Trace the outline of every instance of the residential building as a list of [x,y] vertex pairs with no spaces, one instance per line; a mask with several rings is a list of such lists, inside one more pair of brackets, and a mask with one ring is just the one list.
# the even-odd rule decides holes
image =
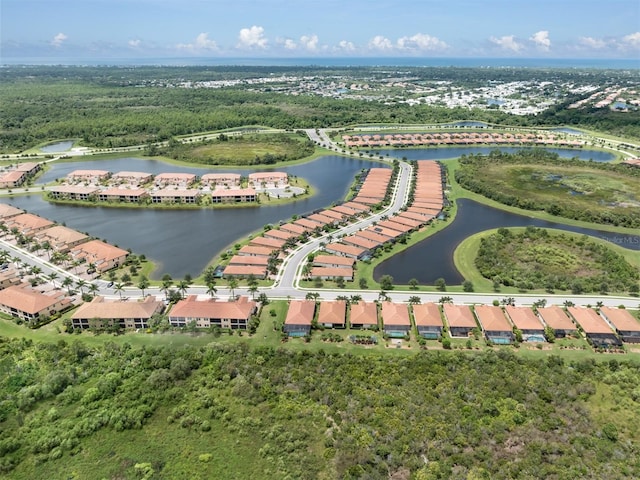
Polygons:
[[89,240],[89,236],[72,229],[61,225],[57,225],[47,229],[38,231],[33,237],[41,244],[47,242],[56,252],[66,253],[72,248],[84,242]]
[[219,301],[215,299],[198,300],[197,295],[192,295],[180,301],[173,307],[169,313],[169,321],[172,326],[179,327],[184,327],[189,326],[193,321],[198,328],[208,328],[212,326],[217,326],[221,328],[235,329],[247,329],[251,320],[251,316],[255,314],[257,310],[257,305],[255,301],[250,300],[244,296],[239,297],[236,301]]
[[430,302],[423,304],[416,304],[412,306],[413,312],[414,320],[418,334],[427,339],[437,339],[441,337],[443,329],[443,324],[439,308],[437,304]]
[[622,339],[624,342],[633,343],[640,343],[640,322],[626,309],[607,307],[600,307],[600,313],[608,323],[612,325],[617,333]]
[[531,308],[527,307],[508,305],[505,306],[505,311],[514,326],[522,332],[523,340],[531,342],[537,341],[540,342],[545,341],[544,332],[544,327],[539,317],[535,314]]
[[162,173],[155,176],[154,180],[154,184],[158,187],[170,187],[186,188],[195,183],[197,178],[195,174],[187,173]]
[[168,188],[154,191],[150,194],[152,203],[167,203],[190,204],[196,204],[200,195],[199,191],[195,190],[184,190]]
[[154,314],[162,312],[164,305],[162,301],[158,301],[152,296],[148,296],[142,301],[134,301],[108,300],[100,296],[95,296],[92,301],[81,305],[71,318],[73,327],[83,329],[92,327],[103,328],[116,325],[121,328],[132,329],[144,329],[149,328],[151,318]]
[[256,188],[276,186],[285,186],[289,184],[288,179],[288,175],[283,172],[255,172],[248,175],[248,183]]
[[74,258],[85,261],[89,264],[93,264],[98,272],[103,272],[119,266],[124,262],[129,253],[127,251],[98,240],[92,240],[87,242],[79,244],[71,249],[71,254]]
[[514,341],[513,328],[505,316],[503,311],[499,306],[489,305],[476,305],[474,308],[478,320],[483,329],[486,338],[491,342],[497,344],[508,344]]
[[587,338],[594,347],[601,348],[618,347],[623,344],[604,319],[594,310],[590,308],[578,307],[567,307],[569,314],[583,330]]
[[49,189],[48,194],[52,199],[64,199],[88,201],[94,198],[98,198],[98,194],[100,193],[100,189],[95,186],[71,185],[62,185],[58,186],[54,186]]
[[219,189],[227,187],[239,187],[241,183],[241,175],[234,173],[209,173],[201,176],[200,181],[201,185]]
[[342,300],[336,300],[334,301],[321,301],[319,307],[317,323],[328,328],[345,328],[346,324],[346,301]]
[[450,334],[453,337],[468,337],[478,326],[475,320],[472,312],[469,306],[463,305],[456,305],[449,303],[443,303],[443,312],[449,328]]
[[15,216],[25,213],[25,211],[8,204],[0,203],[0,222],[4,222],[8,219]]
[[408,307],[406,304],[396,303],[387,301],[382,302],[381,313],[382,320],[384,331],[389,337],[400,338],[409,334],[411,328],[411,324]]
[[63,310],[71,305],[71,301],[60,291],[54,290],[51,295],[47,295],[35,290],[26,284],[19,284],[10,286],[0,291],[0,311],[24,321],[36,321],[44,316],[50,316]]
[[330,243],[324,247],[327,252],[334,255],[340,255],[360,260],[364,257],[369,253],[365,248],[357,247],[352,245],[348,245],[341,243]]
[[289,305],[283,328],[283,331],[291,337],[300,337],[310,334],[311,328],[315,313],[316,303],[311,300],[290,300]]
[[15,229],[24,236],[31,237],[35,235],[38,232],[54,225],[54,222],[44,218],[28,213],[24,213],[5,220],[5,224],[9,230]]
[[[236,277],[245,278],[252,274],[256,279],[265,279],[267,276],[267,270],[266,266],[262,266],[236,265],[229,265],[224,268],[223,273],[223,277]],[[251,257],[245,257],[248,258],[253,258]]]
[[257,193],[255,189],[251,188],[247,188],[243,189],[216,189],[211,193],[212,203],[229,203],[252,202],[257,202]]
[[108,179],[110,175],[110,171],[100,170],[75,170],[67,174],[66,178],[69,183],[76,183],[97,184],[104,180]]
[[319,254],[314,257],[313,263],[315,266],[328,267],[347,267],[352,268],[356,262],[354,258],[350,257],[341,256],[335,255],[325,255]]
[[149,194],[147,190],[140,188],[122,188],[114,187],[103,190],[98,193],[98,199],[101,201],[120,202],[127,203],[141,203],[144,199],[149,198]]
[[538,314],[546,326],[550,327],[554,332],[555,338],[563,338],[569,335],[575,335],[577,331],[577,327],[561,307],[554,305],[546,307],[541,307],[537,308]]
[[111,176],[111,184],[127,184],[131,186],[139,186],[144,185],[148,183],[153,179],[153,175],[149,173],[144,172],[128,171],[123,171],[115,173]]
[[323,280],[337,280],[339,277],[346,281],[353,281],[353,269],[349,267],[314,267],[311,269],[310,276],[312,278],[319,278]]
[[378,319],[377,304],[374,302],[367,302],[362,300],[356,303],[352,303],[350,307],[350,317],[349,322],[351,328],[359,328],[368,329],[378,327]]

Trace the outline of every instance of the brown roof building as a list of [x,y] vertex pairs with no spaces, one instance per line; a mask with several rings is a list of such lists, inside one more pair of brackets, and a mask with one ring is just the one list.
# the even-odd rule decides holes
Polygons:
[[153,179],[153,175],[149,173],[144,172],[128,171],[123,171],[115,173],[111,176],[111,182],[122,183],[126,183],[130,185],[137,186],[145,184],[149,182]]
[[489,305],[475,305],[475,310],[476,316],[484,331],[486,338],[493,343],[502,344],[512,343],[514,337],[512,327],[499,306]]
[[346,325],[346,301],[342,300],[336,300],[334,301],[322,301],[320,304],[318,314],[318,324],[320,324],[330,328],[344,328]]
[[91,240],[91,241],[79,244],[71,250],[71,254],[74,258],[83,259],[88,263],[94,265],[99,272],[103,272],[116,267],[124,262],[129,253],[127,251],[98,240]]
[[14,317],[19,318],[25,321],[36,321],[44,316],[49,316],[62,310],[69,306],[71,302],[64,294],[59,291],[54,291],[52,295],[46,295],[35,290],[26,284],[15,285],[10,286],[0,291],[0,311]]
[[140,188],[123,188],[114,187],[102,190],[98,194],[98,199],[101,201],[110,201],[130,203],[139,203],[144,199],[149,197],[147,190]]
[[[267,275],[267,270],[266,266],[261,266],[235,265],[227,265],[223,271],[223,277],[247,277],[252,274],[256,279],[265,279]],[[255,258],[253,257],[245,257],[248,258]]]
[[607,348],[613,346],[621,346],[622,344],[618,337],[614,333],[612,329],[603,318],[590,308],[580,307],[568,307],[567,310],[570,315],[583,330],[588,340],[596,347]]
[[238,255],[257,256],[270,257],[273,253],[273,248],[244,245],[237,253]]
[[173,307],[169,313],[169,321],[172,326],[179,327],[185,327],[194,321],[197,328],[208,328],[212,326],[217,326],[222,328],[237,329],[244,329],[248,328],[251,317],[257,311],[257,303],[244,296],[239,297],[237,301],[227,302],[218,301],[215,299],[197,300],[197,296],[193,295],[185,299],[180,301]]
[[255,189],[251,188],[246,188],[242,189],[216,189],[211,193],[212,203],[231,203],[254,202],[256,201],[258,195]]
[[319,277],[324,280],[337,280],[339,277],[346,281],[353,281],[353,269],[349,267],[313,267],[311,270],[310,277],[315,278]]
[[443,324],[439,308],[437,304],[430,302],[423,304],[417,304],[413,305],[413,312],[415,324],[419,335],[429,339],[438,339],[442,334],[443,328]]
[[0,203],[0,221],[4,221],[9,218],[25,213],[24,211],[11,205]]
[[146,297],[144,301],[135,301],[107,300],[100,296],[96,296],[92,301],[81,305],[78,309],[72,316],[72,324],[74,328],[78,328],[85,329],[91,327],[103,328],[110,326],[117,325],[122,328],[126,328],[130,329],[149,328],[149,321],[154,314],[162,312],[164,306],[162,301],[157,301],[154,297],[150,296]]
[[55,250],[62,253],[66,253],[72,248],[84,242],[90,240],[88,236],[77,231],[61,225],[57,225],[47,229],[37,232],[34,236],[37,241],[41,243],[48,242],[51,247]]
[[110,171],[100,170],[75,170],[66,175],[67,180],[71,182],[84,182],[96,184],[103,180],[107,179],[110,175]]
[[527,307],[521,307],[510,305],[505,305],[505,311],[506,313],[515,327],[521,331],[524,339],[527,341],[544,341],[544,327],[538,316],[534,313],[532,309]]
[[403,337],[410,332],[411,324],[408,307],[406,304],[396,303],[386,301],[382,303],[381,313],[383,325],[385,333],[391,337]]
[[314,265],[318,266],[331,267],[346,267],[353,268],[355,263],[355,259],[350,257],[330,255],[316,255],[313,261]]
[[99,188],[94,186],[74,185],[61,185],[59,186],[54,186],[49,189],[48,193],[52,198],[57,199],[85,200],[85,201],[97,196],[101,192]]
[[155,176],[154,181],[155,185],[160,186],[168,186],[187,187],[192,184],[196,181],[196,175],[189,173],[162,173]]
[[453,337],[468,337],[474,329],[478,327],[470,307],[465,305],[456,305],[449,303],[443,303],[443,312],[449,327],[450,335]]
[[577,331],[577,327],[561,307],[554,305],[550,306],[537,308],[538,314],[544,323],[544,324],[553,329],[554,333],[557,338],[563,338],[569,334],[573,334]]
[[640,343],[640,323],[629,311],[625,309],[606,307],[600,307],[600,313],[615,329],[618,334],[622,337],[623,341],[631,343]]
[[5,224],[10,230],[15,228],[22,234],[26,236],[31,237],[38,232],[54,225],[54,222],[36,215],[25,213],[10,218],[5,221]]
[[311,300],[291,300],[289,306],[285,320],[283,329],[289,336],[296,337],[304,336],[310,333],[312,323],[315,313],[316,303]]
[[349,320],[351,328],[372,328],[378,326],[378,321],[377,304],[374,302],[366,302],[361,300],[359,302],[351,304],[350,309],[350,318]]
[[234,173],[209,173],[201,176],[200,182],[204,185],[217,186],[239,186],[241,182],[241,175]]
[[331,254],[340,255],[357,259],[361,259],[369,252],[363,248],[350,245],[339,243],[331,243],[325,246],[325,250]]

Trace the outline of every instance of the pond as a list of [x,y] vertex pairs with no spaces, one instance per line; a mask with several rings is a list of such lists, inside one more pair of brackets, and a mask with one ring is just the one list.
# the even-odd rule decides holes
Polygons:
[[[159,264],[155,277],[168,273],[177,279],[187,273],[195,275],[201,272],[216,254],[267,224],[289,219],[292,215],[310,212],[343,200],[355,176],[361,169],[384,165],[364,160],[335,156],[325,156],[311,162],[277,169],[306,179],[318,192],[313,197],[282,205],[238,208],[183,210],[124,209],[59,205],[48,203],[39,195],[19,196],[3,201],[102,239],[139,254],[143,254]],[[138,170],[152,173],[169,172],[195,172],[199,175],[214,170],[172,166],[161,162],[138,159],[124,158],[115,160],[55,163],[45,175],[45,181],[65,176],[69,171],[77,169],[103,169],[115,172],[122,170]],[[230,170],[247,175],[252,170]]]
[[[281,171],[306,179],[318,192],[313,197],[283,205],[221,209],[184,210],[124,209],[54,205],[47,202],[38,195],[20,196],[3,201],[102,239],[139,254],[144,254],[159,265],[155,277],[168,273],[177,279],[187,274],[196,275],[202,271],[210,260],[220,252],[267,224],[286,220],[295,214],[299,215],[329,206],[342,201],[354,177],[361,169],[382,166],[364,159],[348,158],[340,156],[325,156],[303,164],[267,169]],[[174,166],[160,161],[127,157],[117,159],[52,163],[50,169],[40,178],[38,183],[50,182],[76,169],[102,169],[114,172],[125,170],[143,171],[155,174],[165,172],[191,172],[200,175],[209,172],[236,172],[247,175],[253,171],[249,169],[220,169]],[[397,157],[441,159],[472,153],[489,153],[491,148],[460,147],[452,148],[383,151]],[[601,152],[564,149],[567,157],[578,155],[587,156]]]
[[66,152],[72,148],[74,142],[70,140],[71,141],[63,141],[55,143],[40,147],[40,151],[44,153],[51,153]]
[[634,250],[640,250],[640,236],[620,234],[566,225],[516,214],[490,207],[468,199],[458,199],[458,212],[453,222],[443,230],[383,262],[374,269],[374,279],[378,280],[383,275],[392,275],[395,284],[407,284],[410,279],[414,278],[424,285],[431,285],[439,278],[444,278],[447,284],[452,285],[461,284],[464,279],[454,265],[453,254],[458,245],[469,236],[487,230],[502,227],[519,227],[532,226],[557,229],[584,234],[609,241],[617,245]]

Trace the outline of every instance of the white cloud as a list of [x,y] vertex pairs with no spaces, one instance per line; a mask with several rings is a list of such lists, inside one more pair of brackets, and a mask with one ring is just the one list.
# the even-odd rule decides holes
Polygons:
[[67,35],[61,32],[54,36],[50,43],[55,47],[59,47],[68,39]]
[[343,40],[338,43],[338,44],[334,49],[334,50],[346,52],[353,52],[356,50],[355,46],[352,42],[344,40]]
[[624,36],[622,40],[623,45],[630,47],[640,47],[640,31]]
[[267,48],[268,40],[264,36],[264,28],[259,26],[253,26],[249,28],[244,28],[240,30],[239,35],[239,39],[238,48],[253,48],[255,47],[263,49]]
[[448,48],[447,44],[436,37],[426,34],[418,33],[410,37],[404,36],[397,40],[397,47],[402,50],[414,50],[427,51],[442,50]]
[[381,35],[377,35],[371,39],[368,45],[370,49],[378,50],[383,51],[388,51],[393,49],[393,46],[390,40],[385,37]]
[[490,37],[490,42],[496,45],[502,49],[505,50],[511,51],[516,53],[521,51],[523,49],[523,45],[520,43],[518,43],[513,35],[503,36],[498,38],[496,37]]
[[607,44],[604,40],[591,37],[581,37],[579,40],[580,44],[586,47],[594,49],[600,49],[604,48]]
[[132,48],[137,48],[141,46],[141,40],[137,39],[133,39],[128,41],[128,46]]
[[300,43],[302,47],[308,50],[313,51],[317,50],[318,46],[318,40],[319,42],[318,36],[314,34],[309,36],[305,35],[300,38]]
[[288,38],[281,41],[281,42],[283,46],[286,50],[293,50],[297,49],[298,46],[294,40]]
[[549,31],[538,31],[532,35],[529,39],[541,50],[545,51],[549,51],[551,46],[551,42],[549,38]]
[[196,38],[193,43],[183,44],[178,44],[177,48],[181,50],[185,50],[193,52],[206,51],[211,51],[218,50],[217,42],[208,38],[208,33],[200,33]]

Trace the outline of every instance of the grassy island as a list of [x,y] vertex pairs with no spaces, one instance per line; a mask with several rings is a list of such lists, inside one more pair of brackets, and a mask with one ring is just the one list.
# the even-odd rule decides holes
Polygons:
[[640,169],[625,165],[587,162],[578,159],[562,160],[555,154],[536,149],[515,154],[508,154],[497,151],[485,156],[473,155],[461,157],[454,177],[462,187],[505,205],[536,211],[544,211],[555,216],[613,226],[632,228],[640,228]]

